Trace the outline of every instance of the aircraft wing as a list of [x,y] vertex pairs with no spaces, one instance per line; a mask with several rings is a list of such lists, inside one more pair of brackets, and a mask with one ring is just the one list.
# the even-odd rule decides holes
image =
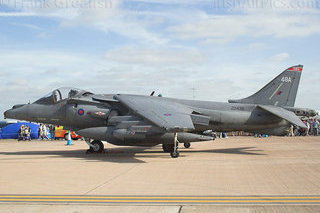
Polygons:
[[307,128],[306,126],[294,113],[283,108],[269,105],[258,105],[258,107],[274,115],[284,119],[293,124],[303,128]]
[[172,102],[166,99],[159,97],[148,97],[144,96],[132,95],[117,95],[115,98],[121,103],[127,107],[131,110],[136,114],[148,120],[157,126],[166,130],[170,132],[177,131],[177,132],[194,130],[195,128],[191,116],[192,110],[185,106],[181,104]]

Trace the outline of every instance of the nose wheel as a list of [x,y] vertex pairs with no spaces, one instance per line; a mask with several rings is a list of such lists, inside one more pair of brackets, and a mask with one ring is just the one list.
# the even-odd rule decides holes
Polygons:
[[87,139],[85,140],[86,142],[89,146],[89,148],[86,153],[104,153],[104,144],[99,140],[95,140],[91,142],[90,143],[90,139]]

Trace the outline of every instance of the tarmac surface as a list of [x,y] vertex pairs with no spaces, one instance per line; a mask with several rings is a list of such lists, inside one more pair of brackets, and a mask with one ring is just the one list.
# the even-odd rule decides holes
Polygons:
[[66,146],[66,141],[46,141],[18,142],[14,140],[0,140],[0,212],[236,212],[320,212],[320,137],[283,137],[256,138],[250,137],[231,137],[227,139],[218,139],[213,142],[193,143],[190,149],[186,149],[180,144],[180,158],[172,159],[168,153],[163,153],[161,146],[149,148],[133,147],[118,147],[105,143],[106,152],[102,154],[84,154],[87,147],[84,141],[73,141],[73,146]]

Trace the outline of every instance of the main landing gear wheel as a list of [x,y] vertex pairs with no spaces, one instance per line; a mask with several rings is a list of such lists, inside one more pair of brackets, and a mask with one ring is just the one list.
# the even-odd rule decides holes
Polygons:
[[87,153],[103,153],[104,151],[104,145],[101,141],[97,140],[95,140],[90,143],[90,147],[87,151]]
[[186,148],[190,148],[191,146],[192,145],[188,142],[186,143],[184,143],[184,147]]
[[177,158],[179,157],[178,146],[179,141],[178,141],[177,137],[177,133],[175,131],[174,135],[174,139],[173,148],[174,148],[172,152],[170,154],[172,158]]
[[174,151],[174,144],[162,144],[163,151],[166,153],[170,153]]

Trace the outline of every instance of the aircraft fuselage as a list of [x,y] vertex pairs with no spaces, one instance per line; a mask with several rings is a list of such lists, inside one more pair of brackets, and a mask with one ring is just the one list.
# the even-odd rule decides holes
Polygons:
[[[244,131],[268,134],[282,135],[286,133],[285,129],[288,127],[288,122],[259,109],[253,104],[243,104],[203,101],[189,100],[185,100],[161,97],[162,98],[145,96],[145,98],[158,98],[169,103],[178,103],[187,106],[202,115],[210,117],[209,125],[195,124],[195,128],[194,132],[202,132],[209,129],[226,132],[233,131]],[[5,113],[5,117],[35,122],[59,125],[62,125],[74,131],[87,128],[113,126],[109,124],[108,119],[112,116],[124,116],[130,114],[130,110],[122,106],[118,107],[117,105],[112,106],[106,103],[97,105],[91,104],[69,104],[65,100],[52,105],[32,104],[26,104],[10,110]],[[148,121],[138,121],[142,123],[148,124]],[[87,96],[85,100],[91,98]]]

